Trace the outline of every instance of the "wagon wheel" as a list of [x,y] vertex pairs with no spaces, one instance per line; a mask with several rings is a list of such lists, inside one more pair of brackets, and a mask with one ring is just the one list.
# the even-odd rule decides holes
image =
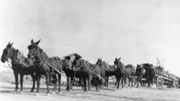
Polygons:
[[164,79],[160,76],[159,75],[156,79],[156,86],[159,88],[163,88]]

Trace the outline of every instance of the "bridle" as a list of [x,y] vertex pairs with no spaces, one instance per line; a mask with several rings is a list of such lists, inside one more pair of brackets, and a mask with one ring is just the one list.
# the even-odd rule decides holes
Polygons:
[[9,62],[8,61],[8,60],[11,56],[11,52],[12,48],[7,49],[9,48],[5,48],[4,51],[6,50],[7,52],[7,56],[6,54],[5,61]]
[[[30,48],[30,45],[28,48],[30,52],[31,50],[31,54],[29,55],[28,53],[29,56],[28,57],[32,59],[34,62],[38,62],[43,61],[42,57],[42,53],[38,47],[36,47],[33,51],[32,53],[32,49],[34,48],[31,46],[32,48]],[[40,56],[36,54],[38,53],[35,52],[40,51],[39,54],[40,52]],[[36,58],[39,57],[39,59]]]
[[[10,68],[12,68],[12,64],[16,64],[20,63],[20,60],[19,62],[17,58],[18,52],[17,50],[17,53],[14,55],[17,57],[13,58],[12,55],[13,57],[12,50],[13,49],[15,48],[11,48],[7,47],[3,50],[5,51],[6,49],[7,53],[7,56],[6,54],[5,60]],[[10,61],[7,59],[11,58],[11,61]],[[11,66],[10,64],[11,62]]]

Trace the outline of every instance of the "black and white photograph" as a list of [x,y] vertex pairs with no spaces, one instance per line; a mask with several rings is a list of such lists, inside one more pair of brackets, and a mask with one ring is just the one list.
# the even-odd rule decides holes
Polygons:
[[1,57],[0,66],[0,100],[3,101],[180,101],[180,0],[0,0],[0,53]]

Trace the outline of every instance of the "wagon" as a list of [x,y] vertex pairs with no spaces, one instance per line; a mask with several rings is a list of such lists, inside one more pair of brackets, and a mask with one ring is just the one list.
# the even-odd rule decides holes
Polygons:
[[178,79],[179,77],[173,74],[168,72],[169,71],[165,71],[163,67],[159,66],[158,65],[155,69],[156,73],[154,81],[155,81],[157,87],[159,88],[163,88],[164,84],[165,85],[169,88],[178,88],[179,86]]

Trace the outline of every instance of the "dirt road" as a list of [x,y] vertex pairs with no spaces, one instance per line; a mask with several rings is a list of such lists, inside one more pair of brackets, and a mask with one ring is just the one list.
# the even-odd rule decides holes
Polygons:
[[[14,78],[12,73],[2,72],[0,74],[0,86],[1,84],[0,93],[0,100],[3,101],[121,101],[119,100],[124,101],[180,101],[180,89],[165,88],[161,89],[157,89],[156,87],[150,88],[131,88],[115,89],[111,84],[110,88],[115,90],[116,91],[110,90],[102,90],[101,92],[97,92],[96,93],[95,88],[92,88],[90,93],[86,92],[83,91],[81,87],[73,87],[75,88],[71,91],[65,91],[65,86],[62,86],[62,94],[51,94],[47,96],[46,95],[46,87],[44,83],[42,82],[40,87],[40,91],[39,95],[35,95],[35,93],[31,93],[29,92],[32,85],[31,78],[28,80],[24,80],[24,91],[20,94],[14,92],[14,84],[11,83],[14,82]],[[52,88],[54,87],[51,87],[51,91],[52,93]]]

